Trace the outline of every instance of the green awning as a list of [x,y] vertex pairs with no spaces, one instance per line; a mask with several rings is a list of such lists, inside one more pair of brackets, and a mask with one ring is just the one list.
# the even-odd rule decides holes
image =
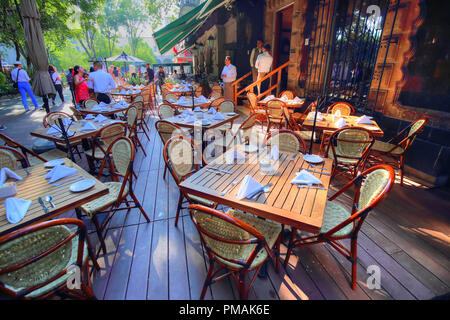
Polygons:
[[206,0],[206,1],[179,18],[153,34],[160,52],[162,55],[168,51],[191,34],[199,29],[201,26],[214,11],[230,0]]

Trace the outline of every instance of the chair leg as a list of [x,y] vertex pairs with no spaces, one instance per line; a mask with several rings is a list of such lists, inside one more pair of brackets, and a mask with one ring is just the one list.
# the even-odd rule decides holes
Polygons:
[[276,249],[274,253],[275,255],[275,269],[276,273],[279,273],[280,257],[280,252],[281,238],[282,234],[281,232],[276,242]]
[[141,213],[145,218],[147,222],[150,222],[150,220],[143,208],[142,206],[134,194],[135,193],[130,192],[130,196],[131,196],[136,205],[139,209]]
[[355,238],[351,240],[351,252],[352,272],[352,282],[351,286],[353,290],[356,290],[357,276],[357,239]]
[[206,279],[205,280],[202,291],[200,296],[200,300],[203,300],[206,294],[207,289],[210,284],[212,275],[214,268],[214,261],[212,260],[210,260],[210,264]]
[[175,227],[177,227],[178,220],[179,218],[179,214],[181,210],[182,202],[184,196],[182,192],[180,190],[180,193],[177,209],[175,221]]
[[400,181],[400,185],[403,186],[403,177],[404,171],[403,173],[404,169],[404,159],[402,156],[399,161],[400,162],[399,169]]
[[96,233],[97,231],[98,238],[100,242],[102,250],[103,250],[104,254],[106,254],[106,247],[103,236],[102,231],[100,227],[98,219],[96,214],[94,212],[92,219],[96,228]]
[[167,166],[164,167],[163,179],[165,180],[167,168]]
[[[248,296],[248,290],[246,290],[245,281],[245,273],[241,271],[239,274],[239,290],[240,296],[242,300],[246,300]],[[256,272],[258,272],[257,270]]]

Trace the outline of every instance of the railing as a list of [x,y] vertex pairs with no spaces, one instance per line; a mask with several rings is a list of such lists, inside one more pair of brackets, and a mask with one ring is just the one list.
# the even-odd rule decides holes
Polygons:
[[237,100],[239,97],[244,98],[247,96],[243,95],[241,96],[242,93],[252,91],[254,87],[260,85],[262,82],[271,77],[275,74],[277,74],[277,80],[275,84],[271,86],[267,90],[263,92],[258,95],[258,99],[259,99],[276,88],[276,96],[278,96],[280,92],[280,88],[281,74],[282,70],[289,65],[289,61],[288,61],[274,70],[269,73],[262,78],[254,82],[238,92],[238,84],[243,80],[252,74],[252,72],[250,72],[233,82],[232,85],[234,92],[235,105],[237,105]]

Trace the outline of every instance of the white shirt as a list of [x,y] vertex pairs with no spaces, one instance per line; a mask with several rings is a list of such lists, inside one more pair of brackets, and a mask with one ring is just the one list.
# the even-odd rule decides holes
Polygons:
[[229,66],[225,65],[221,74],[224,75],[226,75],[226,77],[222,78],[223,82],[232,82],[236,80],[237,73],[236,68],[234,65],[230,64]]
[[[11,77],[14,82],[28,82],[30,79],[26,71],[22,69],[16,68],[11,71]],[[17,73],[19,72],[18,76],[20,77],[17,80]],[[19,71],[20,69],[20,73]]]
[[55,85],[60,84],[61,84],[61,81],[59,80],[57,80],[59,76],[59,74],[55,72],[53,72],[52,75],[52,79]]
[[94,82],[93,87],[95,93],[108,93],[111,89],[115,89],[117,87],[116,86],[112,77],[109,73],[107,73],[102,70],[98,70],[89,74],[89,78],[93,79]]
[[272,66],[273,58],[268,52],[261,53],[263,54],[258,55],[255,65],[255,68],[258,69],[258,72],[263,73],[271,72],[270,71],[270,70]]

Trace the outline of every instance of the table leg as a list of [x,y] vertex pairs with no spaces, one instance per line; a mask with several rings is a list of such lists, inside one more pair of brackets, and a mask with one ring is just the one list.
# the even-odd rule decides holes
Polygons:
[[265,279],[267,279],[268,275],[267,268],[268,260],[265,262],[264,262],[258,274],[258,278]]

